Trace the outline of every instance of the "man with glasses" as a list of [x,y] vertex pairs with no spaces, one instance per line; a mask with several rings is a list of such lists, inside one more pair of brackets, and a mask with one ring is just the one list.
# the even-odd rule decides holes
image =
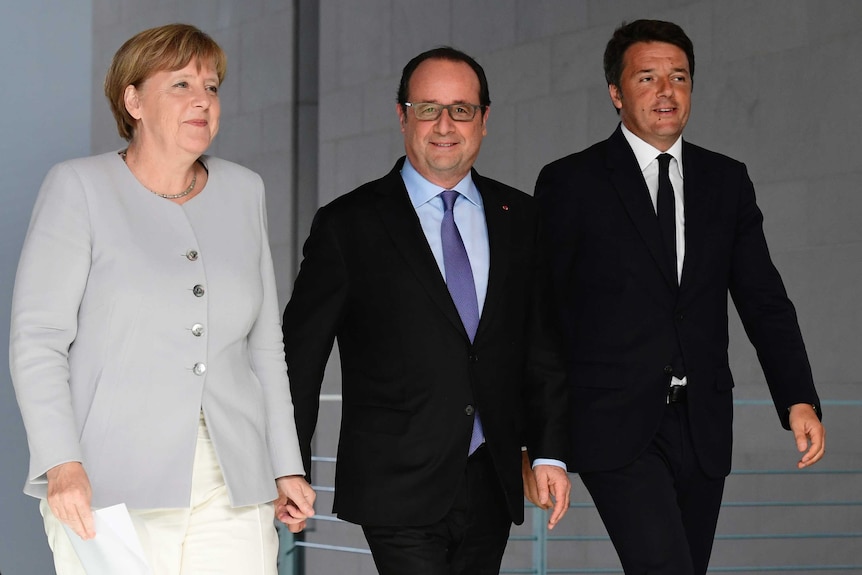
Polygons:
[[337,466],[334,511],[340,518],[362,526],[380,574],[498,574],[511,523],[523,522],[522,468],[530,498],[551,511],[549,529],[567,512],[570,483],[561,461],[568,450],[564,374],[550,326],[546,271],[538,255],[537,212],[529,196],[472,170],[486,131],[490,101],[484,70],[470,56],[446,46],[420,54],[404,67],[396,106],[406,152],[387,176],[359,187],[319,210],[304,248],[304,260],[284,315],[285,346],[299,437],[307,470],[324,368],[336,337],[341,361],[343,407]]

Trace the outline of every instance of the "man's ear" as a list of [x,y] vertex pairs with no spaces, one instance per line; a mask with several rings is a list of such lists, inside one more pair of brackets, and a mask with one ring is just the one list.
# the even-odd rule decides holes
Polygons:
[[617,110],[621,110],[622,106],[622,93],[616,85],[610,84],[608,86],[609,92],[612,102],[614,106]]
[[404,132],[405,126],[407,120],[406,115],[404,108],[401,103],[396,103],[396,112],[399,118],[399,122],[401,131]]
[[483,130],[483,136],[487,135],[487,123],[490,112],[490,105],[485,107],[484,112],[481,117],[481,119]]

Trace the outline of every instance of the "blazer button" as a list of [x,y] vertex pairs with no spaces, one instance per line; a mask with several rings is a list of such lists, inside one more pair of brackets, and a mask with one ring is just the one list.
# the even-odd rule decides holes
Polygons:
[[186,256],[189,261],[195,261],[197,260],[199,255],[198,251],[194,250],[195,249],[191,249],[186,252]]
[[469,356],[469,361],[472,363],[477,363],[478,361],[478,355],[475,353],[471,353]]
[[468,404],[465,408],[465,415],[470,416],[474,414],[475,410],[473,406]]
[[205,294],[205,290],[203,286],[199,284],[193,287],[193,292],[196,297],[201,297]]
[[664,368],[664,373],[670,375],[674,372],[673,367],[670,365],[666,365]]
[[685,317],[685,314],[681,312],[677,314],[675,318],[678,321],[683,321]]
[[191,331],[194,336],[198,337],[202,335],[204,331],[204,326],[201,324],[197,323],[192,326]]
[[200,376],[204,375],[206,372],[206,365],[203,363],[199,362],[194,365],[193,370],[194,374]]

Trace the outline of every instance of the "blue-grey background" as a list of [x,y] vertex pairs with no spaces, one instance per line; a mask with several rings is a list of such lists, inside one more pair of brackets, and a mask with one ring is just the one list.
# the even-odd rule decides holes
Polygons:
[[[403,149],[394,109],[395,90],[402,66],[419,51],[442,44],[456,45],[476,57],[488,72],[492,102],[489,131],[476,167],[485,174],[530,191],[538,171],[547,162],[607,137],[617,123],[601,73],[601,53],[612,31],[620,22],[646,16],[680,22],[694,41],[697,60],[693,108],[686,139],[745,161],[755,182],[772,253],[797,308],[826,412],[829,446],[822,470],[862,469],[860,418],[862,238],[862,155],[859,148],[862,108],[862,3],[852,0],[437,0],[68,0],[0,1],[0,350],[7,347],[10,298],[17,258],[38,185],[50,165],[62,159],[121,147],[100,85],[111,56],[124,40],[146,27],[177,21],[194,23],[213,35],[228,53],[228,75],[222,90],[222,128],[212,152],[258,170],[267,184],[270,227],[282,303],[288,298],[300,247],[316,207],[389,170]],[[53,573],[36,503],[20,493],[28,464],[26,440],[6,368],[0,371],[0,571],[5,575]],[[738,399],[734,469],[791,470],[796,459],[790,435],[780,430],[754,352],[732,312],[732,363]],[[718,541],[712,565],[862,562],[859,539],[798,543]],[[862,532],[860,506],[825,508],[784,508],[747,511],[724,511],[718,533],[780,530]],[[859,479],[810,473],[801,477],[731,477],[727,500],[862,499]],[[605,542],[552,546],[551,558],[570,567],[614,568],[617,560]],[[309,553],[309,573],[375,573],[368,557]],[[348,526],[317,523],[308,536],[315,541],[361,545],[362,537]],[[316,450],[333,456],[339,403],[325,401]],[[587,511],[574,510],[556,532],[602,535],[601,524]],[[325,392],[338,396],[339,384],[335,367],[326,379]],[[525,552],[513,544],[506,564],[521,565]],[[588,501],[576,479],[575,501]],[[331,500],[324,493],[319,511],[326,513]]]

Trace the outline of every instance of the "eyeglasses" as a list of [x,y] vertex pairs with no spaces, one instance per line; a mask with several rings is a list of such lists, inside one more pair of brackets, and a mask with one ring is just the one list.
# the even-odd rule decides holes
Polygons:
[[414,114],[417,119],[421,121],[433,121],[438,119],[441,115],[443,110],[447,110],[451,119],[458,122],[467,122],[473,120],[477,111],[483,106],[477,105],[460,103],[445,105],[434,103],[419,103],[405,102],[404,105],[413,109]]

